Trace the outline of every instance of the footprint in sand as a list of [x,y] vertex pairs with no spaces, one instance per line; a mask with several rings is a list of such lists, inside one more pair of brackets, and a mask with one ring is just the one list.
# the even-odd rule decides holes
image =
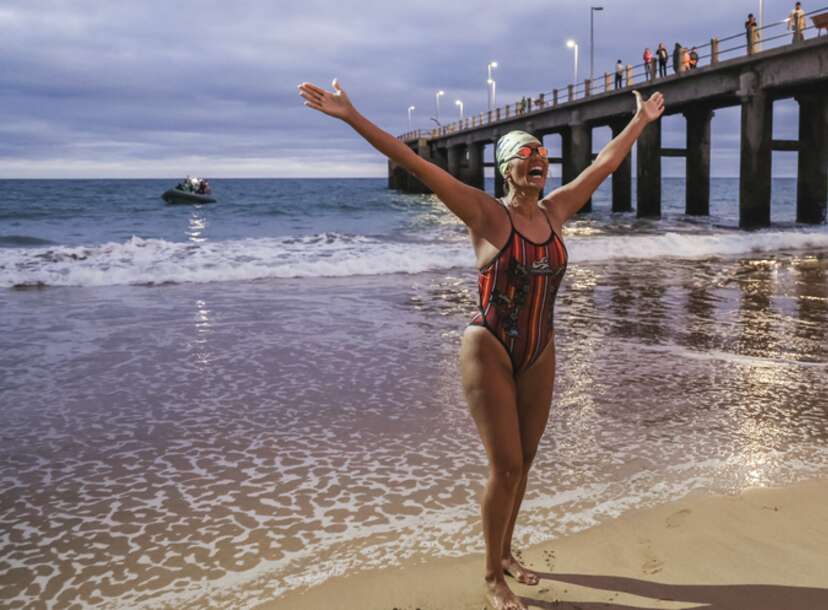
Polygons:
[[554,550],[547,550],[549,551],[544,551],[543,556],[544,562],[549,570],[553,569],[556,558]]
[[645,574],[652,575],[660,572],[664,565],[664,564],[661,560],[654,558],[645,561],[642,565],[642,570]]
[[665,521],[667,528],[674,528],[679,527],[684,524],[684,523],[692,512],[688,509],[683,509],[667,517]]

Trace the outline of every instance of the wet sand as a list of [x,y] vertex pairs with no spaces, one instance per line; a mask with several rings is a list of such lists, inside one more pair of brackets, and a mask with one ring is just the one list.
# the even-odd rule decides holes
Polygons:
[[[701,607],[712,610],[814,610],[828,607],[828,478],[781,487],[748,489],[734,496],[707,496],[696,493],[674,502],[647,509],[634,510],[585,531],[533,546],[521,554],[527,565],[542,575],[541,583],[534,588],[508,580],[529,608],[568,610],[647,608],[681,609]],[[478,610],[486,606],[482,591],[483,555],[429,561],[425,564],[340,576],[306,591],[293,591],[278,600],[256,606],[255,610],[415,610]]]
[[[0,338],[0,610],[248,610],[337,576],[396,566],[456,566],[462,600],[476,600],[483,547],[477,500],[485,482],[486,456],[464,400],[456,366],[460,335],[476,300],[474,274],[461,272],[224,283],[0,291],[0,308],[10,330]],[[559,365],[552,413],[536,459],[514,535],[518,549],[565,539],[635,510],[659,506],[697,492],[725,494],[828,477],[828,256],[785,252],[732,259],[623,261],[573,264],[556,310]],[[671,579],[666,567],[651,576],[635,572],[647,560],[636,557],[628,572],[592,571],[607,551],[584,545],[584,555],[562,553],[556,572]],[[453,590],[418,576],[426,596],[412,603],[385,595],[386,608],[424,607],[432,592]],[[551,580],[546,600],[563,592]],[[451,561],[477,555],[468,568]],[[340,608],[336,595],[320,607]]]

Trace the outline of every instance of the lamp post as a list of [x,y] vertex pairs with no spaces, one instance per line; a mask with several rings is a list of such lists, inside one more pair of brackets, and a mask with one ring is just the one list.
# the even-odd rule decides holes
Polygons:
[[594,57],[593,59],[594,51],[594,22],[593,18],[596,11],[604,11],[603,7],[599,6],[591,6],[590,9],[590,81],[594,80]]
[[412,118],[412,113],[415,109],[415,106],[411,105],[413,106],[409,106],[408,111],[409,131],[413,131]]
[[494,95],[493,91],[494,83],[495,82],[492,77],[492,69],[497,67],[498,65],[496,61],[491,61],[487,66],[488,76],[487,80],[488,104],[488,110],[492,110],[494,103]]
[[442,90],[439,90],[436,94],[436,118],[439,125],[440,115],[440,96],[444,95],[446,93]]
[[[759,29],[761,30],[764,24],[764,0],[759,0]],[[761,51],[761,36],[758,36],[755,47],[755,51]]]
[[459,108],[459,113],[460,121],[463,121],[464,117],[463,108],[463,102],[460,100],[456,100],[455,103]]
[[576,84],[578,80],[578,45],[573,39],[569,39],[566,43],[566,47],[574,49],[574,71],[573,84]]

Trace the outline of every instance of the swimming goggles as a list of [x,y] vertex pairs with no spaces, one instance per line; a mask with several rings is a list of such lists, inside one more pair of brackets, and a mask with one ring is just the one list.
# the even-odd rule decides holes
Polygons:
[[548,150],[546,147],[542,146],[533,147],[529,146],[522,146],[517,150],[512,158],[519,158],[525,160],[530,158],[535,151],[538,155],[543,158],[548,158]]

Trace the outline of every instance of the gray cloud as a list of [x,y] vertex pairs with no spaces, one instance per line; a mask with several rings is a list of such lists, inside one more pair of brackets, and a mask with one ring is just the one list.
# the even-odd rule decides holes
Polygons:
[[[581,77],[588,72],[589,4],[580,0],[458,3],[435,0],[397,4],[370,0],[289,2],[173,2],[102,3],[85,0],[54,2],[10,0],[0,8],[0,176],[101,176],[170,175],[207,171],[213,175],[384,175],[385,161],[343,125],[303,108],[294,87],[305,79],[326,86],[337,75],[363,112],[392,134],[407,130],[406,108],[413,103],[418,127],[430,127],[436,89],[445,89],[442,118],[455,116],[454,99],[463,99],[467,114],[483,111],[486,103],[486,62],[497,59],[498,100],[503,103],[566,84],[571,79],[572,56],[564,41],[573,36],[581,43]],[[643,4],[634,0],[610,0],[596,20],[596,73],[610,69],[617,58],[638,64],[643,47],[680,40],[686,44],[703,43],[713,36],[740,32],[744,15],[756,7],[704,0],[704,6],[671,0]],[[720,175],[738,174],[738,113],[726,112],[714,124],[714,154],[724,164],[713,170]],[[775,120],[777,137],[796,137],[796,105],[780,103]],[[788,2],[765,1],[767,19],[782,19],[789,9]],[[665,142],[675,146],[684,136],[680,122],[665,122]]]

